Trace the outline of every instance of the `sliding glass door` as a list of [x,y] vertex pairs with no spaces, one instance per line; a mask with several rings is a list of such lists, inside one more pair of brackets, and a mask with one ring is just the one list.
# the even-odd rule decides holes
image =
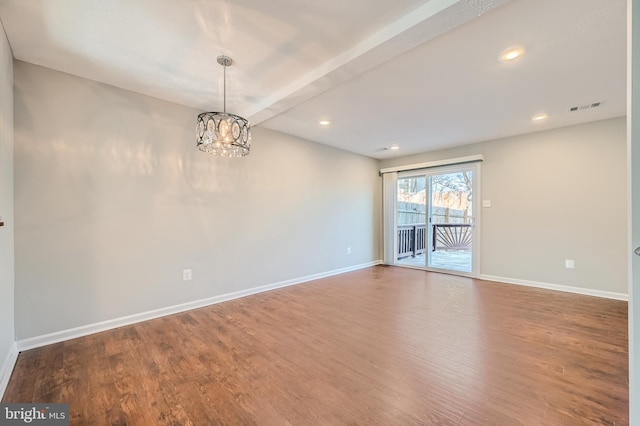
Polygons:
[[477,275],[477,239],[478,231],[476,190],[479,171],[478,165],[472,164],[405,172],[398,175],[396,210],[397,265],[423,268],[466,275]]

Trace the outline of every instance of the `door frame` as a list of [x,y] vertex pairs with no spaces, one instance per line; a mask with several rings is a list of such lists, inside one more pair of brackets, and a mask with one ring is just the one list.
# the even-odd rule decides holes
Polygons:
[[[467,272],[447,269],[435,268],[429,266],[430,250],[426,250],[425,261],[424,269],[430,271],[477,278],[480,273],[481,243],[481,230],[482,226],[481,209],[481,162],[470,162],[468,163],[452,164],[425,168],[402,171],[398,172],[398,180],[405,178],[424,176],[426,179],[426,186],[427,190],[426,199],[426,206],[427,218],[431,216],[431,190],[429,182],[429,177],[436,175],[460,172],[469,170],[473,171],[472,192],[472,209],[474,221],[474,225],[472,228],[472,259],[471,272]],[[427,241],[430,242],[432,237],[432,229],[431,225],[427,219]],[[396,260],[395,264],[398,266],[407,266],[399,264],[396,255]],[[395,224],[395,234],[397,234],[397,221]]]
[[640,171],[640,106],[640,56],[637,48],[640,44],[640,0],[628,0],[627,5],[627,64],[628,68],[627,79],[627,110],[628,178],[628,218],[628,260],[629,316],[628,320],[629,352],[629,424],[638,424],[640,420],[640,406],[634,402],[640,397],[640,343],[640,295],[640,258],[634,254],[634,250],[640,246]]

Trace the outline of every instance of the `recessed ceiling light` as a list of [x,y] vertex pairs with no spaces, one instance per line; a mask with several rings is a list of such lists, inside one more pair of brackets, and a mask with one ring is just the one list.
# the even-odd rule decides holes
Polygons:
[[319,121],[319,124],[323,126],[327,126],[331,124],[332,123],[328,120],[323,120]]
[[392,150],[398,150],[399,148],[399,146],[397,145],[393,145],[389,148]]
[[538,114],[532,117],[532,121],[535,122],[540,122],[545,120],[549,117],[547,115],[543,113],[544,114]]
[[520,57],[524,54],[524,49],[521,47],[511,47],[501,52],[500,57],[501,60],[506,62],[514,60]]

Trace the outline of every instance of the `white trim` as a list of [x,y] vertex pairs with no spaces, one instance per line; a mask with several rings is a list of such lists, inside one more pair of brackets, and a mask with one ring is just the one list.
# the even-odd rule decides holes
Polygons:
[[19,352],[18,351],[16,342],[12,342],[9,352],[6,357],[0,368],[0,400],[2,399],[16,363]]
[[413,164],[402,166],[398,166],[381,169],[380,172],[382,174],[393,172],[398,172],[403,171],[420,169],[451,165],[455,165],[473,162],[483,161],[483,154],[477,154],[479,155],[474,155],[449,159]]
[[396,223],[397,207],[397,196],[398,174],[394,172],[382,175],[382,180],[383,186],[382,190],[383,194],[382,206],[383,228],[382,240],[383,248],[383,263],[389,265],[394,265],[397,261],[397,227]]
[[475,221],[474,228],[475,233],[473,236],[472,245],[472,271],[477,277],[480,273],[481,268],[482,242],[482,218],[483,214],[482,199],[482,164],[475,165],[475,174],[473,179],[473,183],[475,186],[472,193],[473,201],[472,199],[473,216]]
[[633,254],[633,250],[640,244],[640,224],[638,220],[640,213],[640,173],[637,168],[640,163],[640,57],[637,50],[640,45],[640,0],[627,0],[627,192],[627,202],[628,268],[628,281],[629,303],[628,310],[629,372],[628,376],[629,392],[629,424],[637,425],[640,421],[640,407],[636,402],[640,396],[640,362],[638,358],[640,354],[640,299],[640,260]]
[[199,308],[231,300],[280,288],[299,284],[381,264],[381,260],[361,264],[275,283],[203,299],[140,313],[101,322],[86,325],[17,341],[17,350],[23,351],[108,330],[157,318]]
[[610,292],[562,285],[540,282],[517,279],[496,276],[481,274],[478,277],[478,279],[489,281],[511,284],[526,286],[572,293],[610,299],[625,301],[629,299],[627,294]]

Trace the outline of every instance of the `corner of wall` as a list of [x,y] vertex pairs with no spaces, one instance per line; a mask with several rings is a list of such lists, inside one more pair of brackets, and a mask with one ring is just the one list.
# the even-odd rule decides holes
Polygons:
[[17,357],[17,347],[15,341],[15,299],[14,224],[13,156],[14,148],[13,119],[13,57],[10,46],[0,21],[0,188],[0,213],[2,225],[0,229],[0,374],[0,396],[2,395],[10,377]]

